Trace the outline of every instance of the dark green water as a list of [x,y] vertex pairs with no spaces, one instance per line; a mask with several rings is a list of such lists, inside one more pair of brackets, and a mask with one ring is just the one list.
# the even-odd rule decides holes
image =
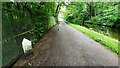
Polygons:
[[89,24],[85,24],[85,28],[86,27],[93,30],[108,36],[116,39],[120,41],[120,30],[116,28],[112,28],[103,26],[93,25]]

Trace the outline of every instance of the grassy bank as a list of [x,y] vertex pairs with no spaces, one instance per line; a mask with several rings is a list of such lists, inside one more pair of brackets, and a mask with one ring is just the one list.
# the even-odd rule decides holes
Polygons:
[[119,49],[120,49],[120,45],[117,44],[119,43],[118,40],[112,38],[104,35],[100,33],[94,31],[94,30],[86,28],[82,26],[70,23],[68,24],[73,27],[82,32],[91,38],[97,41],[98,42],[99,42],[104,45],[108,48],[112,50],[114,52],[118,54],[120,54]]

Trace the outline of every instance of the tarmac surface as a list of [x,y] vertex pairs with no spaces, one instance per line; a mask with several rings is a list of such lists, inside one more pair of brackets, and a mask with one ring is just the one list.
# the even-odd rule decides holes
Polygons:
[[39,41],[35,46],[33,49],[33,51],[34,55],[31,57],[27,59],[24,58],[24,56],[20,58],[14,66],[46,66],[118,66],[118,56],[114,53],[108,49],[104,46],[90,38],[84,34],[80,32],[74,28],[63,22],[60,22],[59,24],[52,28],[49,32],[45,34],[43,38],[39,40]]

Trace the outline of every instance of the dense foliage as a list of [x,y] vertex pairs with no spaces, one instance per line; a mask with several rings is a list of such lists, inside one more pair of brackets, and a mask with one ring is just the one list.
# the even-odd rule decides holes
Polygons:
[[43,34],[47,31],[54,25],[55,25],[55,22],[57,21],[55,21],[57,17],[56,15],[57,15],[56,11],[57,7],[57,4],[54,2],[12,2],[8,3],[3,3],[3,19],[7,21],[5,21],[7,25],[7,23],[9,23],[14,24],[11,26],[17,28],[13,30],[17,32],[14,33],[19,32],[16,35],[26,31],[30,29],[33,29],[33,32],[31,33],[32,35],[31,39],[33,40],[31,41],[35,41],[41,37],[42,37]]
[[57,12],[56,14],[57,4],[54,2],[3,2],[2,5],[2,57],[3,57],[2,61],[2,65],[4,66],[9,64],[10,65],[23,54],[22,44],[21,43],[24,37],[25,38],[26,38],[32,41],[32,44],[35,44],[37,40],[41,38],[45,33],[46,32],[52,27],[56,24]]
[[66,12],[63,14],[65,14],[65,18],[64,19],[69,22],[78,24],[82,25],[90,23],[92,24],[103,25],[113,27],[113,26],[116,27],[120,27],[120,20],[118,14],[118,7],[119,3],[117,2],[87,2],[89,3],[85,2],[84,3],[82,2],[73,2],[69,3],[66,7]]
[[[39,39],[37,38],[42,37],[43,34],[47,31],[54,25],[55,25],[55,18],[54,20],[53,16],[56,17],[56,8],[57,6],[55,2],[43,2],[39,3],[33,3],[33,5],[34,7],[29,10],[33,10],[33,13],[35,13],[34,18],[35,16],[34,22],[35,20],[35,33],[34,31],[35,38],[36,38]],[[33,39],[35,40],[37,40],[35,39]]]

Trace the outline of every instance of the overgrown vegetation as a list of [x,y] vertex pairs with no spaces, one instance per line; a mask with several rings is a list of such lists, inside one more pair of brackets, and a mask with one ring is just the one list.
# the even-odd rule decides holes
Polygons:
[[57,18],[56,15],[57,15],[56,12],[57,4],[54,2],[43,2],[39,3],[33,3],[33,5],[34,7],[29,10],[34,10],[33,13],[35,13],[34,18],[35,16],[34,22],[35,20],[35,26],[34,30],[35,30],[33,34],[34,38],[34,42],[35,41],[39,38],[42,37],[45,32],[49,30],[52,26],[56,24],[57,23],[55,23]]
[[33,44],[35,44],[37,40],[41,38],[45,33],[46,32],[56,24],[57,15],[56,11],[57,7],[57,3],[53,2],[3,2],[2,5],[2,58],[3,56],[2,61],[3,62],[2,65],[5,66],[9,64],[10,64],[11,66],[12,62],[17,61],[15,60],[23,54],[22,44],[21,43],[24,37],[25,38],[26,38],[32,41]]
[[[111,38],[110,36],[112,36],[107,32],[109,32],[109,28],[108,30],[107,28],[104,34],[103,31],[102,27],[106,27],[113,28],[113,27],[117,29],[118,28],[120,28],[120,23],[119,10],[118,6],[120,6],[120,2],[71,2],[66,5],[66,12],[62,13],[64,14],[64,20],[67,22],[71,22],[68,24],[80,31],[84,33],[98,42],[99,42],[118,54],[119,53],[120,45],[118,47],[119,42],[118,41],[119,37],[118,39]],[[101,28],[101,30],[94,30],[96,29],[89,26],[90,25],[95,25],[97,27],[98,25],[100,29],[101,26]]]
[[20,33],[21,33],[28,30],[33,29],[32,34],[31,32],[32,36],[31,39],[33,42],[34,44],[36,40],[43,36],[43,34],[47,31],[53,26],[56,24],[57,14],[56,12],[57,8],[57,4],[54,2],[13,2],[9,3],[3,3],[3,14],[4,12],[3,17],[5,19],[10,21],[5,23],[7,24],[8,23],[14,24],[11,26],[17,28],[13,31]]
[[102,25],[112,27],[120,27],[120,17],[118,15],[118,7],[120,4],[119,2],[73,2],[69,3],[66,7],[66,12],[64,13],[65,17],[64,19],[69,22],[82,25],[87,24],[91,24]]
[[[120,3],[116,2],[104,3],[95,2],[97,3],[92,2],[86,3],[73,2],[67,4],[63,2],[57,2],[59,3],[53,2],[6,2],[2,3],[2,58],[3,66],[7,65],[12,62],[11,61],[15,59],[19,56],[23,54],[22,46],[21,43],[23,38],[26,38],[32,41],[33,44],[35,44],[37,40],[41,38],[47,31],[55,25],[58,19],[59,18],[57,18],[60,11],[62,5],[65,5],[66,7],[66,12],[64,12],[65,17],[63,18],[68,22],[75,23],[70,25],[77,29],[86,34],[97,41],[103,44],[109,48],[113,51],[117,53],[119,53],[118,49],[120,49],[120,46],[118,46],[118,41],[112,38],[108,37],[89,29],[87,29],[81,26],[78,26],[81,25],[89,24],[102,25],[112,27],[120,27],[120,16],[118,16],[118,7],[120,4]],[[74,25],[76,24],[80,24],[78,25]]]
[[97,41],[98,42],[99,42],[104,45],[108,48],[112,50],[114,52],[118,54],[120,54],[119,50],[120,48],[120,44],[119,46],[120,41],[119,43],[118,40],[112,38],[99,33],[94,31],[95,30],[88,29],[82,26],[77,25],[75,24],[69,23],[69,25],[84,33],[90,37],[91,38]]

